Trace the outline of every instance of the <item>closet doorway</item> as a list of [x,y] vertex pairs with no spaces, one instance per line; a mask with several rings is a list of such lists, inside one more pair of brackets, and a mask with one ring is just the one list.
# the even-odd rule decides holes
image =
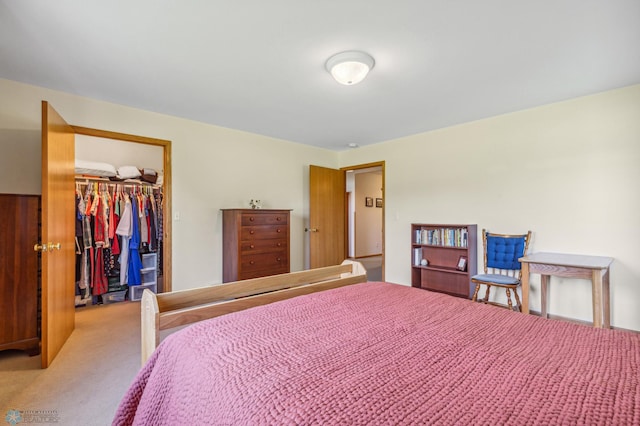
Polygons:
[[74,235],[74,175],[75,139],[76,135],[84,135],[135,143],[161,146],[163,150],[164,175],[163,224],[163,267],[165,282],[164,291],[171,291],[171,148],[171,141],[75,126],[67,123],[61,115],[46,101],[42,101],[42,184],[41,241],[35,242],[34,250],[41,252],[41,362],[42,368],[47,368],[63,346],[75,327]]
[[[86,152],[97,151],[91,147],[103,145],[108,150],[114,151],[118,149],[118,144],[125,144],[120,147],[128,154],[129,158],[115,156],[111,157],[116,166],[131,165],[140,167],[158,168],[157,163],[161,169],[157,170],[162,180],[163,203],[162,234],[163,240],[161,258],[162,282],[157,291],[168,292],[172,290],[171,273],[171,160],[171,142],[166,140],[75,126],[71,126],[78,137],[76,137],[76,157],[85,160],[100,161],[96,159],[80,158]],[[145,156],[154,157],[150,164],[145,163]]]

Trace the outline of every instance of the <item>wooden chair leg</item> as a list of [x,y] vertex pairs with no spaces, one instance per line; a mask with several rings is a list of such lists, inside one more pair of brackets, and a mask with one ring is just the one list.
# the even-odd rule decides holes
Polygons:
[[487,303],[489,299],[491,285],[486,285],[486,289],[484,299],[483,298],[484,303]]
[[514,289],[514,294],[517,306],[517,310],[518,312],[522,312],[522,308],[521,303],[517,290],[517,288]]
[[480,288],[480,284],[478,283],[476,283],[475,290],[472,299],[472,301],[476,302],[477,300],[478,293]]
[[513,310],[513,308],[511,298],[511,293],[509,288],[505,288],[507,299],[509,310]]

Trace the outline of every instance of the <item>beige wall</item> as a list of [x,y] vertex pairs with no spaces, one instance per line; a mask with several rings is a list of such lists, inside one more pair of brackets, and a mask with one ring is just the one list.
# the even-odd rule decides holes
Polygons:
[[[264,207],[292,208],[292,270],[303,269],[308,252],[303,229],[308,219],[308,164],[335,167],[385,161],[385,218],[386,280],[408,285],[410,281],[410,223],[415,222],[438,223],[471,223],[498,232],[534,231],[532,250],[613,256],[616,260],[612,268],[612,321],[615,326],[640,330],[640,225],[638,213],[640,209],[640,85],[438,130],[340,153],[83,98],[0,79],[0,192],[40,193],[40,100],[48,100],[71,124],[171,140],[173,152],[173,209],[181,218],[173,223],[173,284],[175,290],[221,281],[221,208],[246,206],[251,197],[263,200]],[[590,321],[590,286],[583,280],[552,279],[550,313]],[[539,311],[539,278],[534,275],[531,308]]]
[[[612,321],[615,326],[640,330],[640,103],[640,85],[621,89],[416,135],[344,152],[341,156],[341,166],[385,160],[385,187],[386,281],[410,284],[410,224],[414,222],[433,223],[471,223],[496,232],[514,233],[529,230],[533,231],[532,250],[610,256],[615,258],[611,273]],[[582,320],[591,320],[591,291],[588,281],[554,278],[551,285],[550,313]],[[539,277],[534,274],[530,308],[540,310]]]
[[292,208],[291,241],[291,270],[304,269],[307,252],[303,228],[308,225],[308,164],[314,164],[327,167],[338,167],[338,153],[304,145],[121,106],[0,79],[0,192],[29,193],[40,194],[41,100],[47,100],[70,124],[168,140],[172,140],[173,212],[181,217],[173,222],[173,289],[178,290],[222,281],[222,257],[221,208],[247,207],[251,198],[261,199],[264,208]]
[[157,173],[162,174],[164,165],[164,149],[160,146],[128,142],[105,138],[82,135],[75,135],[75,157],[80,160],[109,163],[117,169],[122,166],[133,166],[139,169],[148,168],[155,170]]

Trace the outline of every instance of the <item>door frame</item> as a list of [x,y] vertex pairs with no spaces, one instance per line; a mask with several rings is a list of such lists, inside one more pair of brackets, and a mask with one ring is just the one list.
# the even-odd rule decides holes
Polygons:
[[172,220],[171,205],[172,207],[171,168],[171,141],[161,139],[115,132],[96,129],[72,125],[70,125],[75,134],[111,139],[127,142],[144,144],[158,146],[163,148],[163,200],[164,204],[162,221],[163,231],[163,263],[162,267],[163,275],[163,292],[172,292]]
[[[385,222],[386,202],[385,189],[386,185],[385,170],[385,161],[378,161],[380,162],[375,162],[355,165],[342,167],[340,169],[345,175],[345,182],[346,180],[346,174],[348,170],[356,170],[377,167],[381,167],[382,177],[382,196],[383,200],[382,207],[382,240],[381,244],[382,256],[382,278],[383,282],[385,278],[385,261],[386,253],[385,244],[386,240],[385,235]],[[348,227],[348,206],[345,206],[345,229],[348,230],[344,233],[345,237],[344,245],[345,247],[345,253],[349,254],[348,247],[349,238]],[[345,192],[346,194],[346,187]],[[354,254],[355,256],[355,249]]]

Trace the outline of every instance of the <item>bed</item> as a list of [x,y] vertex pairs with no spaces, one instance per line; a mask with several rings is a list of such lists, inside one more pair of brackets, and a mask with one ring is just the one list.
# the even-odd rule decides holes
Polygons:
[[[600,424],[623,425],[640,424],[640,334],[628,331],[599,329],[517,313],[455,297],[390,283],[362,281],[362,273],[344,273],[353,282],[334,284],[335,288],[290,298],[196,322],[168,336],[149,357],[120,404],[113,423],[117,425],[142,424],[165,425],[354,424]],[[152,328],[158,329],[163,309],[149,309],[156,321]],[[178,310],[189,309],[178,304]]]

